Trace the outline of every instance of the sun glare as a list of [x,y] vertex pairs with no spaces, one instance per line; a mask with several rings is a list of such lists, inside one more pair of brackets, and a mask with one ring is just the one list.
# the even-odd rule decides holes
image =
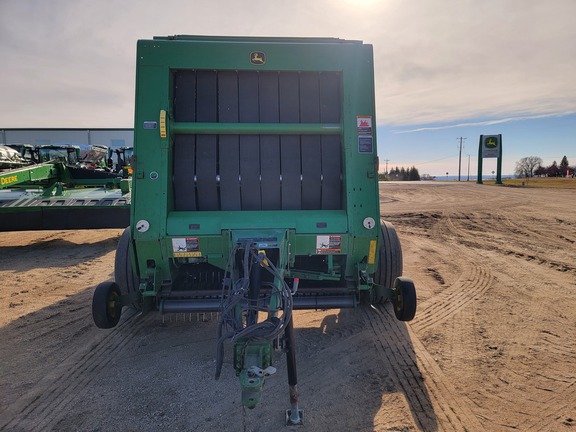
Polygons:
[[391,0],[340,0],[338,3],[354,9],[360,9],[365,10],[368,8],[381,7],[389,5],[391,2]]

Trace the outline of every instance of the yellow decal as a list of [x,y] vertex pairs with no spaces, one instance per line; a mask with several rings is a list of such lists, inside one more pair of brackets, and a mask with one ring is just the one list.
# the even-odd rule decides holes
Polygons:
[[160,137],[162,138],[166,138],[167,134],[166,123],[166,112],[165,110],[161,110],[160,113]]
[[196,252],[174,252],[174,257],[191,257],[198,258],[202,256],[202,253],[198,251]]
[[255,51],[250,53],[250,63],[254,65],[264,65],[266,62],[266,54],[263,52],[259,51]]
[[11,175],[13,176],[9,176],[1,178],[1,184],[2,186],[7,185],[18,182],[18,176],[16,175]]
[[370,243],[369,249],[368,264],[371,265],[375,263],[376,251],[376,244],[377,244],[376,240],[371,240]]

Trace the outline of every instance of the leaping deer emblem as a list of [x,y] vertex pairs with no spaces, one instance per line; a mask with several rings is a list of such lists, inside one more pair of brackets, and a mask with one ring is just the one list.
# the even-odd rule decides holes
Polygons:
[[251,53],[250,59],[250,63],[256,65],[261,65],[265,64],[266,60],[266,58],[265,53],[257,51]]

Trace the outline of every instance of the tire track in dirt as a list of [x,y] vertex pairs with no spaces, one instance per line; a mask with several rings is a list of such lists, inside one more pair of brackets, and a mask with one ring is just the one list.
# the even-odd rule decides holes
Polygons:
[[419,306],[417,314],[411,326],[416,332],[421,333],[428,330],[445,321],[464,308],[470,303],[481,299],[492,285],[494,281],[489,268],[475,263],[470,263],[469,270],[464,272],[457,281],[441,293],[435,296]]
[[422,340],[428,347],[430,356],[447,377],[459,377],[459,379],[451,381],[457,392],[467,398],[469,408],[482,424],[482,431],[500,430],[503,425],[498,424],[499,419],[492,416],[489,410],[480,409],[479,400],[483,398],[492,400],[496,397],[489,392],[485,393],[482,389],[467,387],[464,383],[470,381],[493,381],[494,386],[499,383],[498,378],[483,376],[482,367],[486,360],[486,356],[498,355],[491,345],[485,329],[478,318],[478,311],[479,307],[477,301],[471,301],[453,313],[446,319],[438,323],[438,327],[434,326],[429,327]]
[[[498,393],[484,389],[476,390],[473,395],[477,405],[478,415],[487,426],[485,430],[512,429],[522,431],[553,431],[557,432],[563,430],[560,425],[559,419],[568,419],[573,416],[574,408],[571,401],[575,387],[573,383],[561,391],[555,388],[546,389],[532,383],[528,392],[526,388],[516,388],[511,386],[505,378],[499,374],[496,378],[489,381],[492,386],[505,388],[503,390],[497,389]],[[505,377],[524,382],[534,381],[534,375],[529,373],[509,371]],[[488,410],[487,405],[493,407]]]
[[[526,206],[525,196],[523,192],[509,188],[498,188],[498,193],[492,193],[496,190],[491,187],[480,186],[470,183],[455,184],[451,183],[420,183],[416,186],[408,185],[393,184],[383,181],[380,185],[380,198],[382,203],[381,210],[386,213],[402,213],[415,210],[420,211],[443,211],[447,208],[454,208],[462,212],[468,210],[474,211],[483,206],[487,208],[505,208],[515,212],[517,208]],[[479,202],[484,203],[479,206]]]
[[[484,356],[493,354],[484,334],[484,329],[478,321],[477,312],[479,302],[483,302],[491,288],[495,287],[496,280],[489,265],[471,254],[469,250],[456,246],[445,258],[446,262],[450,262],[454,254],[454,261],[460,263],[459,275],[457,279],[441,291],[420,304],[415,318],[410,324],[410,328],[421,337],[431,340],[434,351],[427,353],[429,362],[439,369],[442,368],[444,376],[478,375],[478,367]],[[467,388],[460,386],[458,381],[454,381],[455,394],[460,394],[468,397],[469,409],[477,416],[477,420],[485,425],[471,430],[490,430],[498,424],[494,419],[482,415],[482,410],[478,410],[477,403],[479,396]],[[469,235],[454,227],[450,218],[447,228],[457,239],[463,235]],[[481,376],[473,379],[483,380]],[[444,233],[445,227],[439,227]],[[486,395],[487,399],[494,397]]]
[[[481,219],[457,213],[452,214],[444,213],[445,224],[438,224],[438,234],[467,247],[497,252],[506,255],[513,255],[518,258],[528,261],[536,261],[540,264],[548,266],[558,271],[576,274],[576,267],[570,262],[571,256],[568,252],[565,256],[569,262],[563,262],[551,259],[545,251],[558,248],[557,242],[558,236],[534,230],[528,230],[515,225],[511,221],[507,224],[509,229],[499,230],[494,222],[488,227],[484,227],[485,222]],[[484,231],[492,231],[492,237],[481,236]],[[504,219],[506,216],[500,215],[498,219]]]
[[403,391],[410,404],[415,419],[420,430],[431,431],[441,430],[480,431],[484,429],[468,405],[472,402],[457,392],[453,385],[445,376],[437,364],[414,334],[406,324],[396,321],[390,307],[381,306],[372,310],[364,307],[364,319],[374,335],[377,347],[380,352],[385,365],[390,371],[396,386]]
[[[449,334],[448,346],[440,349],[438,354],[446,360],[451,370],[450,375],[458,375],[463,372],[472,373],[481,365],[475,362],[498,362],[497,358],[503,354],[501,348],[485,340],[484,347],[479,336],[486,337],[478,326],[478,321],[475,315],[476,302],[486,296],[486,292],[496,283],[488,265],[473,263],[471,258],[468,263],[471,271],[463,273],[456,283],[452,284],[449,291],[444,291],[420,305],[418,313],[411,326],[420,335],[443,323],[447,324],[449,328],[443,330],[441,334]],[[521,372],[506,363],[493,371],[496,375],[486,377],[487,387],[499,388],[498,392],[482,389],[471,392],[467,389],[461,389],[462,393],[466,394],[480,406],[489,401],[491,405],[497,405],[500,409],[496,412],[492,410],[478,409],[474,410],[483,421],[492,428],[517,428],[523,430],[534,421],[542,418],[538,413],[546,411],[550,418],[557,417],[566,412],[565,405],[562,400],[550,399],[545,383],[546,379],[538,380],[543,388],[540,399],[526,400],[519,412],[518,401],[525,398],[523,389],[509,388],[507,374],[526,374],[509,381],[516,382],[534,382],[533,372]],[[462,238],[473,238],[472,232],[457,227],[452,217],[447,217],[447,230],[456,236],[456,241],[460,242]],[[525,316],[541,316],[542,303],[531,300],[524,309]],[[501,412],[515,413],[515,418],[524,418],[521,428],[518,424],[507,424],[501,416]],[[562,357],[558,355],[558,360],[562,362]],[[547,388],[555,388],[552,384]],[[481,376],[474,379],[481,380]],[[538,393],[537,389],[531,391]]]
[[59,312],[48,317],[42,326],[42,331],[33,332],[24,342],[32,342],[39,339],[43,339],[58,330],[68,328],[77,324],[83,321],[85,321],[85,317],[81,316],[67,320],[61,320],[63,313]]
[[548,429],[552,425],[563,425],[567,431],[572,430],[575,425],[576,427],[576,420],[573,416],[574,411],[574,407],[570,402],[573,395],[576,390],[576,380],[575,380],[562,391],[556,394],[556,396],[549,403],[552,407],[552,409],[546,409],[538,408],[539,416],[539,420],[533,424],[521,426],[521,430],[528,432],[533,431],[542,431]]
[[[567,429],[576,425],[574,418],[575,411],[574,398],[574,391],[576,387],[576,350],[576,342],[571,338],[563,338],[545,329],[541,329],[538,339],[538,348],[557,363],[565,365],[572,365],[570,373],[563,372],[554,368],[535,368],[533,364],[522,364],[520,369],[517,365],[514,372],[524,375],[524,381],[532,387],[529,401],[534,408],[529,411],[532,415],[524,419],[519,425],[519,429],[529,431],[536,431],[545,430],[554,424]],[[512,366],[507,362],[506,367],[510,372]]]
[[[460,311],[442,332],[452,336],[448,347],[438,350],[449,357],[443,368],[449,376],[474,376],[469,381],[484,381],[484,386],[472,389],[464,388],[460,390],[478,405],[473,410],[487,426],[487,430],[515,429],[524,431],[537,425],[533,430],[564,430],[558,419],[567,419],[574,416],[574,411],[570,412],[568,400],[575,399],[565,387],[574,383],[575,373],[566,374],[566,365],[573,365],[572,370],[576,370],[576,345],[572,338],[561,338],[554,334],[560,332],[554,322],[545,318],[549,315],[560,315],[559,310],[547,308],[538,289],[538,283],[534,282],[525,288],[523,295],[502,294],[500,306],[487,299],[489,307],[498,307],[502,326],[515,329],[507,335],[499,334],[485,322],[475,331],[472,326],[478,326],[477,302]],[[513,319],[513,311],[522,309],[522,315]],[[564,365],[561,369],[546,366],[556,363]],[[546,413],[547,423],[542,421],[542,413]],[[505,279],[499,285],[505,286],[510,282]],[[475,313],[471,322],[467,317],[470,313]],[[479,375],[480,370],[485,371]]]
[[[539,237],[543,240],[553,243],[556,237],[564,240],[571,244],[576,243],[575,230],[571,227],[575,226],[570,222],[557,217],[551,218],[542,216],[541,213],[534,213],[529,211],[519,213],[511,213],[508,217],[511,224],[515,226],[520,232],[526,231],[531,236]],[[572,238],[565,238],[557,233],[563,231],[568,234],[572,234]]]
[[[551,249],[563,249],[563,247],[570,249],[576,242],[575,232],[568,229],[560,235],[558,227],[561,223],[557,221],[551,224],[549,220],[529,215],[521,215],[514,213],[509,213],[499,212],[493,215],[496,222],[490,225],[490,229],[499,231],[506,240],[510,241],[517,248],[528,252],[520,255],[529,259],[540,259],[543,264],[550,263],[552,266],[561,267],[560,264],[551,262],[544,258],[534,256],[537,251],[544,251],[544,254]],[[510,253],[505,248],[504,253]],[[570,265],[563,264],[567,267],[571,267]]]
[[[522,191],[498,188],[496,196],[489,188],[475,188],[478,197],[459,195],[463,205],[452,206],[442,199],[430,206],[422,194],[423,204],[410,199],[402,209],[395,205],[385,210],[397,216],[397,225],[408,227],[406,233],[446,245],[447,259],[452,258],[466,270],[469,263],[484,259],[493,264],[490,268],[497,276],[489,275],[493,289],[484,292],[483,297],[451,313],[446,319],[436,318],[438,311],[430,313],[436,302],[445,301],[462,282],[462,276],[439,292],[434,292],[420,304],[416,318],[410,325],[418,335],[430,339],[431,354],[436,355],[446,376],[457,377],[453,382],[459,392],[467,396],[473,404],[471,408],[487,430],[569,431],[576,425],[575,398],[576,343],[573,338],[565,336],[567,324],[573,329],[570,312],[563,312],[559,303],[572,304],[570,294],[551,300],[538,294],[545,291],[546,279],[548,268],[562,273],[558,293],[575,286],[573,276],[576,272],[573,258],[574,232],[571,228],[573,215],[564,206],[554,218],[546,211],[533,207],[535,202],[550,198],[551,191]],[[522,287],[522,280],[527,277],[533,282],[530,287]],[[440,209],[440,217],[431,218],[430,211]],[[493,322],[486,321],[487,310],[492,309]],[[484,383],[473,388],[465,387],[466,382]],[[432,277],[445,275],[434,272],[436,265],[431,265]],[[412,210],[418,214],[405,213]]]
[[93,343],[80,352],[70,357],[37,383],[32,390],[22,396],[4,411],[2,416],[6,423],[0,423],[0,430],[15,431],[19,430],[32,431],[40,431],[53,430],[54,425],[63,417],[79,396],[88,389],[89,385],[114,357],[116,353],[143,330],[146,320],[142,319],[133,322],[136,317],[136,312],[132,310],[125,310],[124,315],[130,314],[115,328],[109,332],[101,339]]

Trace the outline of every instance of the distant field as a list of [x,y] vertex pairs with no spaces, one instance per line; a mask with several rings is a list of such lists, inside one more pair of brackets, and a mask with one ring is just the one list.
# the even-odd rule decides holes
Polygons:
[[[506,179],[502,180],[503,186],[514,187],[544,188],[546,188],[576,189],[576,178],[532,178],[528,179]],[[494,185],[495,184],[495,180],[486,180],[482,183]]]

